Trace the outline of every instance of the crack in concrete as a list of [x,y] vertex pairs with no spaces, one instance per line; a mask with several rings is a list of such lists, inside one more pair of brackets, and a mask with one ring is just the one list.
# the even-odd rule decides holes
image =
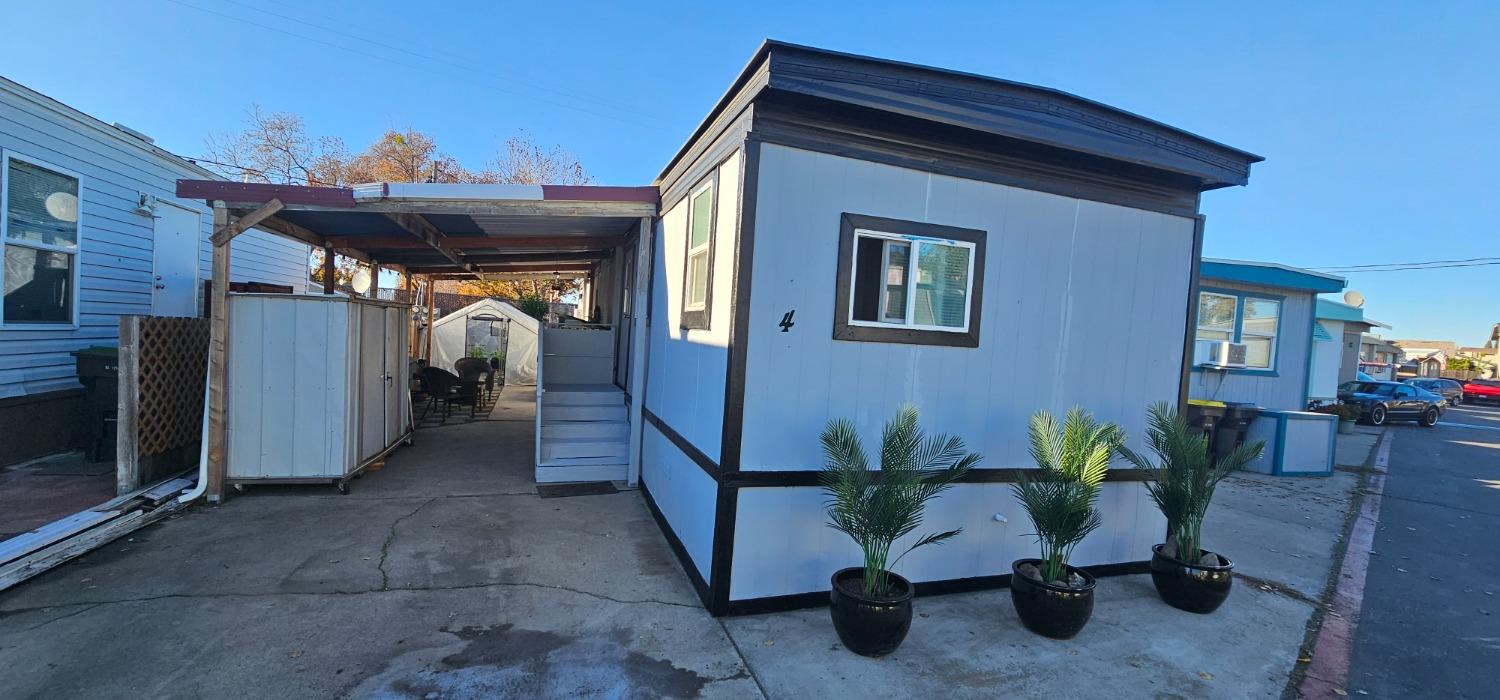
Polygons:
[[[23,629],[16,632],[20,633],[26,633],[49,625],[64,619],[70,618],[101,606],[104,603],[92,603],[90,604],[84,604],[77,610],[47,620]],[[61,607],[67,607],[74,604],[68,604],[61,606],[50,606],[47,608],[38,608],[43,610],[47,609]],[[7,615],[11,613],[6,612]]]
[[159,601],[175,599],[197,599],[307,597],[355,596],[403,593],[476,590],[492,588],[533,588],[566,592],[624,605],[658,605],[703,611],[702,605],[654,599],[625,599],[559,585],[527,582],[484,582],[479,583],[444,586],[412,586],[376,589],[294,592],[263,592],[175,593],[105,600],[62,603],[6,609],[0,609],[0,621],[6,616],[34,611],[77,606],[96,606]]
[[389,574],[385,567],[390,547],[396,536],[397,527],[404,521],[414,516],[425,507],[438,499],[438,497],[433,497],[424,501],[408,513],[395,519],[390,527],[388,534],[381,547],[377,568],[381,575],[381,591],[389,591]]
[[1320,601],[1285,584],[1267,579],[1241,573],[1236,571],[1233,576],[1255,586],[1258,590],[1262,590],[1287,597],[1316,607],[1322,607]]

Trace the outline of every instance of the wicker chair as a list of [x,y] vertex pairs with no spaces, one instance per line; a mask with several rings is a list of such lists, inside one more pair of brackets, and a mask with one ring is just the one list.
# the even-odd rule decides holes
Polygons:
[[468,357],[464,357],[455,361],[454,368],[460,379],[467,382],[474,382],[476,387],[480,382],[484,382],[485,396],[487,397],[492,395],[494,387],[494,372],[487,359]]
[[453,405],[469,405],[471,419],[476,417],[479,400],[478,382],[465,382],[458,376],[441,368],[427,367],[422,370],[422,378],[434,405],[443,408],[443,422],[451,415]]

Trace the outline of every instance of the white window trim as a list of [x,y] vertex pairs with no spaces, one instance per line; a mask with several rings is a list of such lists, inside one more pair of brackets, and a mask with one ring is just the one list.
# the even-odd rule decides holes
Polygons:
[[[1240,297],[1237,308],[1242,309],[1246,301],[1252,299],[1258,301],[1274,303],[1277,307],[1277,313],[1275,325],[1273,331],[1269,334],[1247,330],[1243,326],[1243,320],[1237,328],[1237,337],[1242,344],[1245,336],[1257,338],[1268,338],[1272,341],[1268,353],[1268,365],[1264,367],[1246,365],[1246,370],[1257,371],[1275,371],[1280,332],[1280,328],[1285,306],[1283,300],[1258,296],[1251,294],[1247,294]],[[1243,318],[1244,313],[1237,314]]]
[[[868,229],[855,229],[855,245],[851,245],[849,307],[846,311],[849,325],[856,326],[947,332],[959,334],[968,334],[971,321],[976,247],[974,243],[942,238],[893,233]],[[859,284],[858,243],[861,236],[910,243],[907,266],[907,293],[904,323],[859,320],[854,318],[855,290]],[[914,323],[918,245],[922,242],[969,249],[966,276],[964,321],[961,327],[918,324]],[[883,250],[880,286],[880,302],[877,316],[883,319],[885,314],[887,281],[885,277],[887,252]]]
[[[72,298],[71,321],[67,323],[6,323],[3,311],[3,298],[0,298],[0,330],[78,330],[81,326],[81,284],[82,254],[84,247],[84,215],[83,211],[86,180],[79,172],[3,148],[0,152],[0,260],[3,260],[3,249],[5,245],[14,245],[43,251],[63,253],[73,256],[72,265]],[[78,220],[76,224],[76,246],[72,248],[29,241],[10,241],[8,227],[9,218],[8,200],[10,164],[13,159],[74,178],[78,184]],[[4,289],[4,266],[0,263],[0,290]]]
[[[1207,296],[1224,298],[1232,301],[1232,312],[1227,331],[1230,337],[1230,342],[1233,342],[1236,335],[1237,324],[1239,319],[1239,308],[1240,302],[1239,298],[1233,295],[1216,292],[1201,291],[1199,301],[1199,309],[1197,321],[1196,332],[1225,333],[1225,329],[1215,326],[1205,326],[1201,322],[1202,297]],[[1198,339],[1196,334],[1194,340]]]
[[[700,253],[704,255],[704,265],[706,269],[712,262],[711,248],[714,242],[714,229],[716,222],[710,220],[707,240],[700,246],[692,248],[692,242],[695,201],[705,191],[711,191],[709,205],[710,217],[713,217],[714,201],[719,195],[714,189],[715,179],[709,178],[704,184],[691,191],[687,199],[687,224],[685,242],[687,248],[684,275],[692,275],[692,259]],[[703,300],[695,303],[691,298],[693,283],[691,278],[686,279],[683,311],[705,311],[710,294],[707,285],[712,284],[712,271],[707,269],[705,287]]]

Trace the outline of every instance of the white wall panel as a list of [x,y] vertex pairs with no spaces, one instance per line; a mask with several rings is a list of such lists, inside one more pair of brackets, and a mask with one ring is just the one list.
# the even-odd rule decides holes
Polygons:
[[[829,590],[829,577],[840,568],[862,565],[859,548],[844,534],[826,526],[823,492],[817,487],[743,488],[739,493],[730,597],[737,600]],[[1032,525],[1007,484],[959,484],[930,505],[923,527],[892,549],[899,552],[921,535],[962,527],[961,535],[943,544],[920,548],[901,561],[894,571],[916,582],[1009,574],[1012,560],[1039,556]],[[1106,482],[1098,504],[1105,524],[1076,548],[1072,563],[1080,566],[1149,560],[1151,546],[1163,540],[1166,525],[1139,482]],[[996,521],[998,513],[1008,522]]]
[[[133,138],[23,89],[0,82],[0,149],[73,171],[81,175],[80,208],[81,230],[79,328],[70,330],[0,330],[0,398],[78,387],[71,351],[91,345],[117,343],[119,315],[151,313],[153,262],[153,220],[134,211],[140,193],[175,202],[176,179],[204,179],[204,173]],[[232,245],[232,279],[292,285],[298,292],[306,289],[308,246],[252,230],[238,237]],[[213,222],[202,202],[178,202],[202,213],[199,280],[209,278],[211,251],[208,240]]]
[[[823,463],[817,436],[830,417],[849,417],[872,439],[904,402],[917,406],[928,429],[958,434],[985,456],[984,467],[1031,467],[1026,447],[1026,419],[1038,409],[1061,412],[1076,404],[1123,426],[1139,447],[1147,403],[1177,399],[1194,223],[1189,219],[767,144],[761,152],[742,468],[753,470],[814,470]],[[847,212],[986,230],[987,254],[979,348],[960,348],[832,340],[840,215]],[[789,310],[796,310],[796,325],[786,334],[776,325]]]
[[648,384],[646,407],[716,462],[720,456],[729,329],[732,325],[732,300],[737,237],[740,152],[736,152],[719,167],[718,213],[713,263],[710,328],[702,330],[682,330],[681,317],[688,205],[684,199],[663,215],[656,237],[651,317]]
[[642,450],[642,478],[663,516],[683,544],[699,573],[705,581],[709,579],[717,502],[717,484],[652,425],[649,421],[643,425]]

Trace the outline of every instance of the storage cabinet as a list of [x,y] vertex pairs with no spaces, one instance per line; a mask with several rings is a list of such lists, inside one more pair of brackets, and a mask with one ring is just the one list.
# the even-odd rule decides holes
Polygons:
[[227,396],[227,478],[230,483],[333,482],[342,487],[347,479],[411,436],[409,385],[407,381],[407,305],[329,295],[231,294],[229,298],[230,336]]

